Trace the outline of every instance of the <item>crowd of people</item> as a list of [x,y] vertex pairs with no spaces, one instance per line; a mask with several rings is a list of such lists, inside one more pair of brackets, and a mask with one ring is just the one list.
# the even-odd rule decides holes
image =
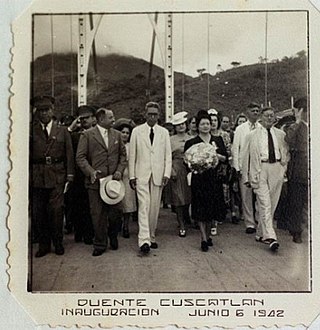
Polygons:
[[[158,121],[162,110],[157,102],[148,102],[145,107],[145,123],[137,126],[132,120],[123,118],[116,120],[112,110],[87,105],[78,107],[77,118],[65,118],[58,123],[54,118],[54,97],[42,96],[33,99],[32,103],[34,118],[31,131],[30,174],[32,188],[31,239],[39,244],[35,257],[42,257],[50,252],[52,243],[57,255],[64,255],[63,232],[74,233],[74,241],[93,245],[93,256],[101,256],[108,247],[117,251],[119,232],[125,238],[130,238],[130,221],[138,222],[138,246],[142,254],[148,254],[151,249],[158,249],[156,233],[160,207],[170,207],[176,215],[178,224],[177,236],[185,238],[191,225],[200,232],[200,248],[204,253],[213,245],[218,226],[229,219],[235,225],[243,224],[246,234],[255,236],[256,241],[267,245],[271,251],[277,251],[280,246],[274,226],[276,217],[281,217],[281,228],[289,231],[295,243],[301,243],[305,210],[308,209],[308,110],[307,98],[302,98],[296,101],[292,110],[295,117],[295,123],[278,128],[275,109],[271,107],[262,108],[259,104],[252,102],[237,116],[233,126],[230,117],[213,109],[198,111],[197,115],[191,117],[185,110],[174,114],[171,122],[161,126]],[[193,160],[205,159],[205,163],[191,165],[186,156],[192,151]]]

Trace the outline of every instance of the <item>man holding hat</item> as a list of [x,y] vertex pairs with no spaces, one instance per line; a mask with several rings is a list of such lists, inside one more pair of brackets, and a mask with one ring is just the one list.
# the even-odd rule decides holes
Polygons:
[[117,237],[121,221],[122,213],[121,200],[123,197],[123,183],[114,181],[120,181],[127,163],[126,158],[126,150],[121,138],[121,133],[112,128],[115,121],[114,116],[112,111],[104,108],[99,108],[96,113],[97,125],[83,132],[80,138],[76,156],[77,164],[85,176],[85,185],[88,191],[91,215],[94,231],[94,245],[93,256],[100,256],[106,251],[108,239],[107,232],[110,239],[111,248],[114,250],[118,249],[118,242]]
[[64,248],[62,244],[63,236],[63,217],[64,189],[66,181],[72,182],[74,177],[74,158],[72,144],[70,135],[65,127],[57,125],[53,120],[54,98],[47,96],[42,96],[33,98],[32,102],[37,120],[35,120],[32,126],[31,149],[32,177],[32,187],[33,221],[38,226],[39,232],[39,249],[35,256],[42,257],[51,251],[51,239],[55,247],[55,253],[58,255],[64,255]]
[[155,237],[160,206],[162,188],[168,183],[171,173],[172,162],[170,140],[168,131],[157,124],[160,112],[160,107],[158,103],[154,102],[148,102],[145,107],[146,113],[146,123],[143,124],[133,129],[130,142],[129,165],[129,169],[130,187],[137,190],[138,206],[138,219],[139,225],[138,244],[142,253],[147,254],[151,248],[158,248]]

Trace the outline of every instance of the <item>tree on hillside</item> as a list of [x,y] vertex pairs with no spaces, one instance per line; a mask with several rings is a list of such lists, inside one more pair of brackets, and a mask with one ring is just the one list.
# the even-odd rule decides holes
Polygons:
[[296,54],[298,58],[304,59],[306,56],[306,51],[304,50],[302,50],[296,53]]
[[236,68],[240,66],[241,62],[240,62],[235,61],[231,62],[231,65],[234,67],[232,68]]
[[200,69],[197,69],[197,71],[199,75],[200,80],[204,79],[203,78],[203,73],[207,70],[204,68]]

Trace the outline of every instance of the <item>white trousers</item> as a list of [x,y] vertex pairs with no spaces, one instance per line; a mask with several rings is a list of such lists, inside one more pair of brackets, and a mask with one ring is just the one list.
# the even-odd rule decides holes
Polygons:
[[161,199],[161,195],[163,187],[154,185],[152,176],[147,184],[141,184],[138,179],[136,188],[138,201],[138,221],[139,227],[138,240],[138,244],[140,248],[145,243],[149,244],[156,241],[155,237],[158,219],[160,207]]
[[259,211],[258,223],[257,232],[257,236],[263,237],[263,239],[277,239],[275,231],[273,225],[273,221],[274,213],[278,203],[280,196],[283,182],[284,178],[284,168],[279,162],[269,164],[271,163],[262,163],[258,188],[255,188],[254,191],[257,197],[257,204]]
[[254,210],[253,205],[253,193],[252,188],[247,187],[244,183],[243,178],[244,177],[241,177],[240,182],[240,189],[242,202],[242,206],[244,221],[246,228],[250,228],[248,227],[254,228],[256,227]]

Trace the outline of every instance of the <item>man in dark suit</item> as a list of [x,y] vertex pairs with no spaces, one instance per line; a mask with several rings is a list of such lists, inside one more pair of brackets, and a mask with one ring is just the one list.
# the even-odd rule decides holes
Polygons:
[[[75,242],[80,242],[84,241],[85,244],[91,245],[93,242],[93,227],[90,212],[89,199],[87,190],[85,186],[85,176],[77,165],[75,168],[75,176],[74,181],[69,190],[69,208],[68,212],[69,224],[66,228],[70,233],[73,227],[74,229],[74,236]],[[77,117],[68,128],[68,130],[71,134],[72,141],[74,152],[76,153],[81,134],[86,130],[91,128],[95,120],[95,110],[92,106],[84,105],[77,108]]]
[[288,188],[285,212],[287,228],[293,237],[293,242],[298,243],[302,243],[301,234],[302,234],[303,212],[308,203],[308,109],[307,98],[299,98],[294,104],[294,111],[296,122],[288,128],[285,139],[289,146],[290,154],[290,160],[288,166]]
[[112,128],[115,121],[113,111],[101,108],[96,111],[97,126],[83,132],[80,138],[77,151],[76,160],[79,167],[86,177],[85,184],[88,190],[91,214],[94,230],[94,245],[93,256],[99,256],[104,253],[107,247],[107,229],[111,247],[115,251],[118,247],[118,242],[117,237],[121,222],[122,212],[121,202],[111,206],[107,204],[101,199],[99,192],[99,178],[107,177],[112,174],[114,180],[121,180],[125,168],[127,163],[126,158],[126,150],[121,138],[121,133]]
[[51,251],[51,239],[55,247],[55,253],[58,255],[64,255],[64,248],[62,244],[63,238],[63,216],[64,190],[66,181],[72,182],[74,177],[74,158],[72,144],[70,135],[66,127],[59,126],[53,119],[54,98],[48,96],[34,97],[32,104],[35,110],[35,114],[37,118],[34,122],[32,128],[31,149],[32,177],[32,191],[33,219],[34,223],[38,225],[39,233],[39,249],[35,256],[42,257]]

